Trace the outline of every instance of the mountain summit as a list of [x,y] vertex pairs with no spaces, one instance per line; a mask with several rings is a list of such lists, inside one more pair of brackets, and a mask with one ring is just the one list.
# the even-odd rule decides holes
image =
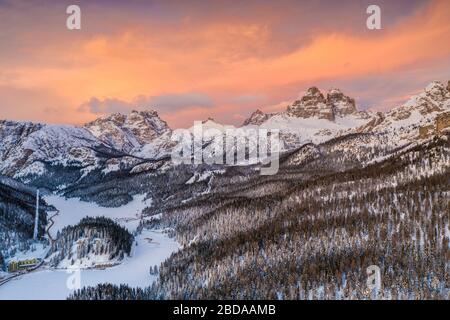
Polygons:
[[91,134],[104,143],[118,150],[122,150],[128,152],[133,149],[148,143],[166,133],[170,133],[171,129],[165,121],[160,118],[157,112],[153,110],[147,111],[137,111],[133,110],[129,115],[125,115],[118,113],[113,114],[109,116],[103,117],[89,123],[84,126]]
[[355,100],[345,95],[338,89],[331,89],[327,94],[327,104],[332,110],[335,116],[343,117],[347,115],[356,113],[357,109],[355,104]]
[[310,118],[324,119],[334,122],[337,118],[341,118],[350,115],[356,115],[358,112],[354,99],[344,94],[341,90],[334,88],[328,91],[326,96],[316,87],[310,87],[302,97],[288,106],[285,112],[277,113],[267,114],[260,110],[256,110],[249,118],[244,121],[243,125],[260,125],[262,124],[274,116],[284,114],[290,117],[307,119]]
[[249,118],[244,121],[243,126],[250,125],[260,125],[270,118],[272,116],[271,114],[267,114],[262,111],[259,109],[256,110],[256,111],[252,113],[252,114]]
[[291,116],[302,118],[308,118],[315,117],[319,119],[326,119],[334,122],[335,116],[332,107],[328,104],[326,99],[320,90],[316,87],[311,87],[300,100],[296,100],[292,105],[287,108],[287,113]]

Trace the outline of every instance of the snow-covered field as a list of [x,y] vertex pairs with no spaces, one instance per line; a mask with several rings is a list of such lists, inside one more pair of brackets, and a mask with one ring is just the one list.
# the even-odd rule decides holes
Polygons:
[[[101,207],[94,203],[84,202],[76,198],[72,198],[66,199],[60,196],[55,195],[45,196],[46,202],[59,210],[58,215],[53,218],[54,224],[49,232],[54,238],[57,232],[63,229],[65,226],[77,224],[81,219],[87,216],[94,217],[105,216],[115,221],[125,227],[132,233],[137,227],[139,223],[140,215],[143,209],[151,204],[151,200],[144,200],[145,196],[141,195],[135,196],[133,200],[126,205],[116,208],[107,208]],[[48,215],[51,216],[52,212]]]
[[[131,256],[126,258],[119,265],[101,270],[97,269],[69,270],[41,269],[14,279],[0,287],[0,300],[29,299],[35,300],[58,299],[66,299],[76,287],[93,286],[101,283],[124,284],[134,287],[147,287],[157,278],[149,274],[149,268],[160,264],[179,248],[179,244],[173,239],[168,237],[166,233],[161,230],[144,230],[136,239]],[[75,224],[85,216],[106,216],[111,218],[126,227],[133,233],[138,224],[141,210],[149,204],[143,201],[144,196],[138,196],[130,203],[119,208],[103,208],[91,203],[87,203],[76,199],[66,199],[56,196],[52,196],[45,198],[49,203],[54,205],[59,211],[59,215],[54,218],[55,223],[51,230],[52,235],[65,226]]]

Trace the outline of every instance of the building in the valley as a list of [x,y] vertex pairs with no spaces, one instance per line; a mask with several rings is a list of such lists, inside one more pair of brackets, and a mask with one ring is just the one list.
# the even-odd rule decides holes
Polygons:
[[41,261],[41,260],[36,258],[32,258],[32,259],[10,261],[8,265],[8,272],[12,272],[11,273],[29,269],[37,266]]

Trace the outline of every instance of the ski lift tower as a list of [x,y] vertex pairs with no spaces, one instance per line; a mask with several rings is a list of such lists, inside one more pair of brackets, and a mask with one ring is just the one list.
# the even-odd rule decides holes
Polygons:
[[35,221],[34,228],[33,239],[36,241],[38,237],[38,233],[39,215],[39,189],[37,189],[36,194],[36,208]]

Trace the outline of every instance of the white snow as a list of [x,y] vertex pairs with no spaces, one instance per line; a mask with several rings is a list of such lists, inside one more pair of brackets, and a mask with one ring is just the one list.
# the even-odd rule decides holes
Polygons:
[[223,170],[208,170],[200,173],[196,173],[184,184],[192,184],[196,182],[200,182],[205,181],[211,177],[216,174],[219,175],[225,173],[225,170],[221,169]]
[[151,200],[145,200],[145,195],[136,195],[132,201],[125,205],[117,208],[105,208],[93,203],[81,201],[80,199],[74,198],[66,199],[60,196],[55,195],[45,196],[46,202],[59,210],[58,215],[53,218],[54,224],[50,230],[50,234],[55,237],[58,231],[69,225],[75,225],[83,218],[87,216],[94,217],[105,216],[115,221],[125,227],[131,232],[135,230],[139,223],[140,215],[143,209],[151,205]]
[[26,251],[19,251],[11,258],[7,260],[8,264],[11,261],[18,261],[36,258],[43,259],[46,255],[48,251],[48,247],[45,246],[41,243],[37,243],[32,245],[31,249]]

